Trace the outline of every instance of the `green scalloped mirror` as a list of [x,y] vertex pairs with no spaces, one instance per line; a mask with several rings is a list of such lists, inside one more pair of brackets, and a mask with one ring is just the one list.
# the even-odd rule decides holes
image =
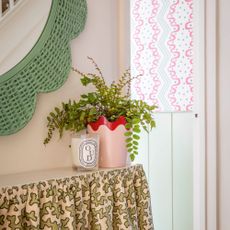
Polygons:
[[70,0],[66,1],[60,0],[52,0],[48,18],[43,30],[36,43],[27,55],[17,64],[12,68],[0,76],[0,135],[7,135],[15,133],[24,127],[29,121],[31,119],[35,109],[37,94],[56,90],[63,85],[67,78],[71,68],[71,55],[69,43],[73,39],[79,35],[84,28],[87,14],[87,7],[86,0]]

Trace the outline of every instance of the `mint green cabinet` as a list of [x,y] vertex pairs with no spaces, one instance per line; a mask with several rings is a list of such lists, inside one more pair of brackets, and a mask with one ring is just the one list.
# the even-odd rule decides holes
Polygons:
[[143,132],[140,147],[140,153],[136,161],[143,164],[148,178],[152,200],[153,215],[155,227],[155,230],[192,230],[193,214],[193,131],[193,113],[157,113],[156,118],[157,128],[152,131],[149,135]]

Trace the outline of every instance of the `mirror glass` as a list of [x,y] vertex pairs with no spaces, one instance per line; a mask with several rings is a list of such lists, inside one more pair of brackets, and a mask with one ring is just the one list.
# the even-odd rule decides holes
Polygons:
[[0,77],[9,70],[20,62],[29,52],[33,48],[40,36],[46,24],[49,14],[51,7],[52,0],[41,0],[37,1],[25,0],[0,0],[0,40]]

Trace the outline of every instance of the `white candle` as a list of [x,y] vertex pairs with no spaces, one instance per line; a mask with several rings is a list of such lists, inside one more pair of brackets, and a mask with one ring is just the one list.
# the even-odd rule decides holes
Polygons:
[[83,135],[72,137],[71,144],[73,160],[73,165],[79,169],[80,170],[91,170],[96,169],[98,168],[98,164],[99,144],[99,136],[95,134],[86,134],[84,135]]

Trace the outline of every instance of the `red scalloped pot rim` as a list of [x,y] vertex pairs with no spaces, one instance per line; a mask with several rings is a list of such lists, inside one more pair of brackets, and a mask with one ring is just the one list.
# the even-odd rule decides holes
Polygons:
[[95,122],[93,122],[89,123],[90,127],[95,131],[97,131],[100,126],[102,125],[106,125],[109,129],[113,131],[114,130],[120,125],[126,125],[127,122],[124,116],[120,116],[117,120],[112,122],[108,121],[106,117],[102,116]]

